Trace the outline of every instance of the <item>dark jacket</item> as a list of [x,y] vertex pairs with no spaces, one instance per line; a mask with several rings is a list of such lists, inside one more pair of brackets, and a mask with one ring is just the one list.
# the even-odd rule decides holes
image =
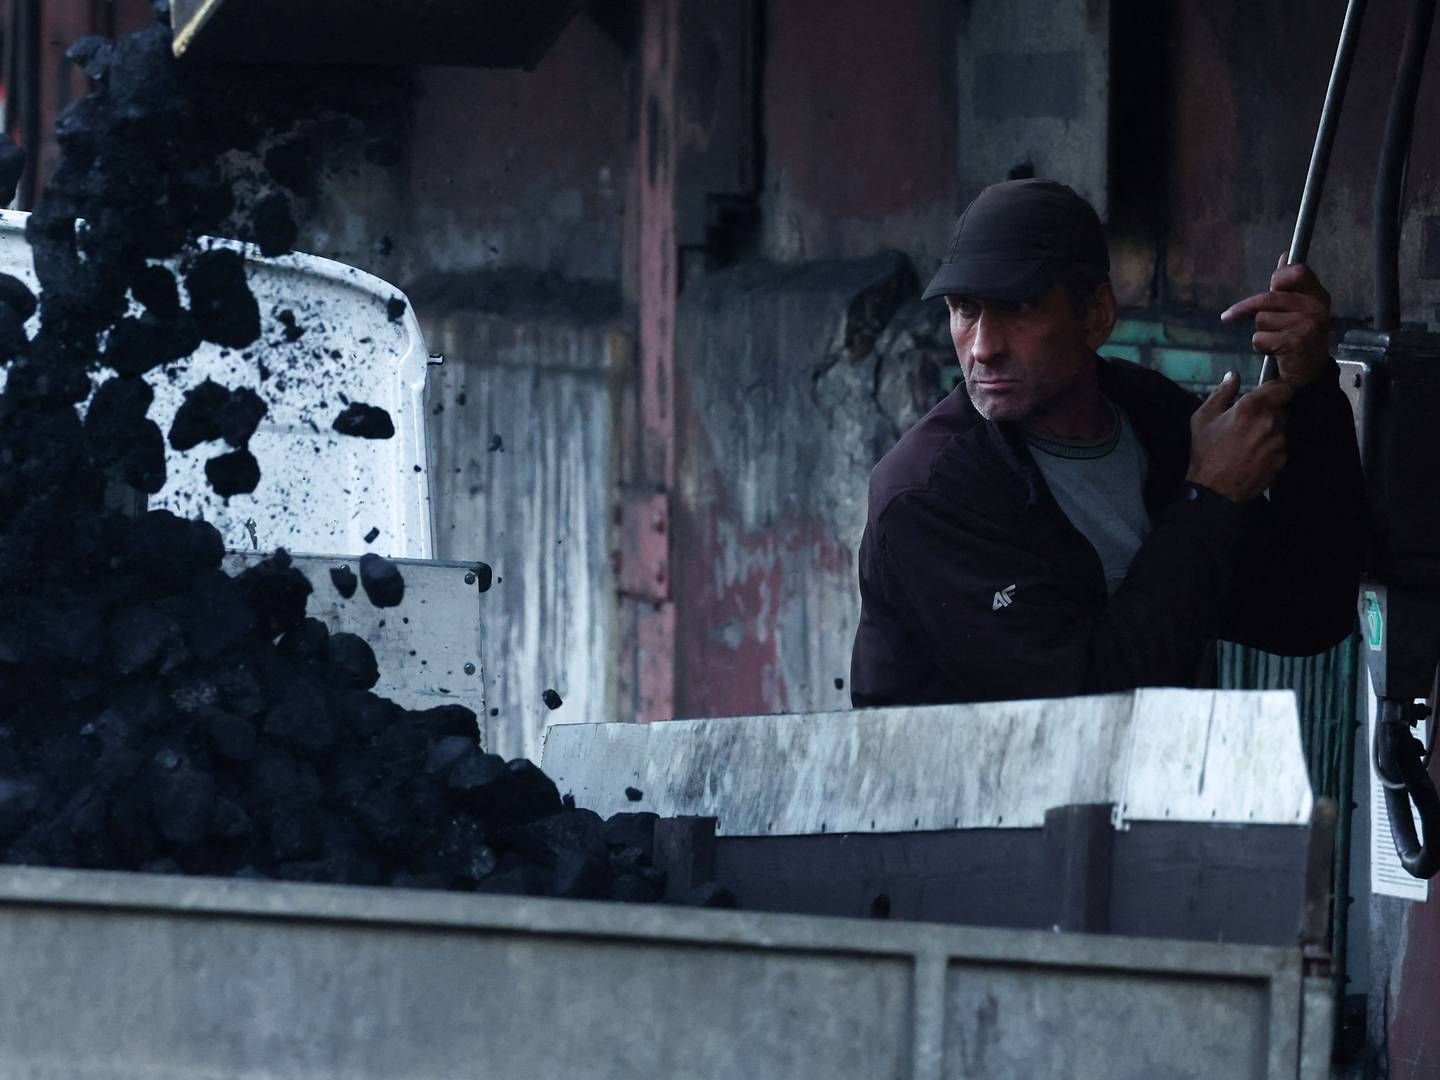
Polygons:
[[960,385],[904,436],[871,472],[868,519],[858,558],[862,611],[851,660],[852,702],[857,706],[1021,699],[1124,690],[1147,685],[1194,686],[1212,666],[1217,637],[1292,656],[1321,652],[1343,639],[1352,627],[1363,541],[1363,484],[1350,406],[1333,375],[1296,393],[1288,410],[1287,464],[1264,497],[1241,506],[1184,482],[1189,460],[1189,417],[1200,401],[1158,373],[1115,358],[1097,358],[1102,392],[1124,410],[1149,458],[1145,497],[1152,527],[1116,593],[1108,598],[1099,556],[1059,508],[1015,425],[983,420]]

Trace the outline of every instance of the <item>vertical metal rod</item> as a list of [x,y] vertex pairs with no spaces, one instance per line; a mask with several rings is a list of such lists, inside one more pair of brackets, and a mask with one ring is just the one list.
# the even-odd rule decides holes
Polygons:
[[19,142],[26,154],[24,169],[19,186],[17,202],[19,210],[33,209],[37,197],[41,138],[41,65],[43,5],[41,0],[15,0],[19,15],[17,21],[17,66],[21,74],[20,86],[10,86],[10,94],[19,96]]
[[[1329,161],[1348,83],[1366,0],[1349,0],[1324,102],[1287,261],[1292,264],[1306,261],[1328,169]],[[1260,380],[1262,384],[1273,378],[1277,372],[1272,357],[1266,355],[1263,360]]]
[[1339,812],[1335,837],[1335,870],[1333,881],[1331,950],[1336,1012],[1338,1018],[1348,983],[1349,926],[1353,899],[1351,888],[1351,842],[1355,804],[1355,755],[1368,747],[1368,730],[1358,717],[1366,697],[1360,680],[1365,661],[1359,656],[1360,642],[1359,636],[1353,634],[1337,651],[1338,670],[1336,680],[1342,685],[1343,693],[1333,714],[1339,716],[1339,777],[1336,796]]

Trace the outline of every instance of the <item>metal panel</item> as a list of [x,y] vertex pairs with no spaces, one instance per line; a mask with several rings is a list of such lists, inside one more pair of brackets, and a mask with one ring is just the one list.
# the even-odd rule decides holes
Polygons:
[[1017,166],[1030,165],[1032,174],[1068,183],[1093,204],[1103,220],[1107,218],[1110,111],[1110,3],[1106,0],[1057,5],[1046,0],[975,0],[965,6],[957,44],[959,173],[964,204],[985,185],[1005,180]]
[[[1022,969],[977,965],[950,972],[947,990],[946,1076],[973,1076],[1005,1080],[1032,1080],[1037,1077],[1084,1076],[1138,1077],[1194,1080],[1266,1074],[1268,1041],[1265,1023],[1269,987],[1262,983],[1217,985],[1180,978],[1097,979],[1092,972],[1055,971],[1042,981]],[[1069,1039],[1043,1037],[1054,1032],[1114,1030],[1121,1015],[1134,1032],[1167,1032],[1164,1045],[1150,1039],[1086,1040],[1078,1046]],[[1032,1026],[1043,1016],[1043,1028]]]
[[[483,597],[485,697],[497,714],[488,727],[493,750],[505,756],[538,757],[542,730],[550,720],[589,721],[611,716],[615,585],[610,555],[613,478],[612,380],[619,378],[631,348],[631,338],[606,322],[577,323],[550,315],[509,316],[462,312],[437,320],[431,336],[447,358],[432,376],[429,416],[439,553],[447,558],[484,561],[493,567],[494,585]],[[542,702],[545,689],[556,689],[565,704],[554,713]]]
[[580,6],[580,0],[302,0],[172,0],[175,56],[255,62],[323,62],[413,64],[464,64],[491,67],[535,67]]
[[1309,821],[1312,803],[1294,694],[1287,691],[1197,691],[1153,689],[1136,691],[1131,756],[1119,809],[1120,820],[1224,821],[1301,824]]
[[[405,580],[405,599],[395,608],[375,609],[360,589],[348,602],[336,590],[328,572],[334,567],[347,566],[358,574],[358,556],[297,555],[293,557],[295,567],[304,573],[314,589],[307,606],[308,615],[323,620],[332,632],[352,632],[364,638],[375,652],[381,676],[374,691],[409,709],[424,709],[443,704],[460,704],[477,713],[483,746],[489,747],[482,655],[481,614],[485,599],[478,594],[475,564],[394,559]],[[263,558],[263,554],[231,552],[225,559],[225,570],[234,575]]]
[[1301,996],[1302,957],[1297,949],[1200,944],[601,903],[19,868],[0,869],[0,947],[8,975],[0,984],[1,1059],[6,1076],[112,1078],[243,1075],[249,1078],[559,1076],[582,1080],[643,1076],[840,1078],[986,1076],[1295,1078],[1300,1034],[1318,1021],[1316,995]]
[[[1305,824],[1310,818],[1311,794],[1299,741],[1294,696],[1289,693],[1150,689],[1124,695],[687,721],[637,727],[623,724],[555,726],[546,734],[544,768],[582,804],[606,814],[634,808],[669,815],[716,815],[721,833],[733,836],[991,827],[1040,827],[1050,807],[1079,803],[1122,803],[1121,819]],[[638,803],[627,800],[626,786],[643,792]]]

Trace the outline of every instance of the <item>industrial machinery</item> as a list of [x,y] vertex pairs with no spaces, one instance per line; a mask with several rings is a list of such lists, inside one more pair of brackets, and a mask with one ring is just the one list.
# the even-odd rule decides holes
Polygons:
[[1372,749],[1375,777],[1383,785],[1393,841],[1403,868],[1415,877],[1430,878],[1440,871],[1440,797],[1428,772],[1430,739],[1423,745],[1411,730],[1432,715],[1440,648],[1440,504],[1435,497],[1435,477],[1440,474],[1440,450],[1431,433],[1440,399],[1440,335],[1400,327],[1398,258],[1403,188],[1419,85],[1436,6],[1434,0],[1416,0],[1410,15],[1384,137],[1375,191],[1375,328],[1348,332],[1338,353],[1343,383],[1352,397],[1368,489],[1371,542],[1359,603],[1361,627],[1378,709]]

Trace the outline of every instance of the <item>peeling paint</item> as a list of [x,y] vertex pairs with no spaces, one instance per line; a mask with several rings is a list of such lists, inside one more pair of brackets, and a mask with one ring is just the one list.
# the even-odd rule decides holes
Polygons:
[[[859,613],[854,558],[865,522],[867,472],[898,435],[897,423],[881,408],[877,394],[882,359],[874,344],[882,339],[894,345],[893,372],[903,383],[902,362],[919,363],[915,328],[934,319],[911,308],[918,282],[904,257],[890,253],[866,259],[783,267],[753,264],[704,279],[682,294],[678,340],[678,463],[674,533],[677,622],[677,716],[707,716],[817,710],[848,706],[848,695],[834,683],[848,676],[850,646]],[[913,334],[887,336],[897,310],[910,312]]]

